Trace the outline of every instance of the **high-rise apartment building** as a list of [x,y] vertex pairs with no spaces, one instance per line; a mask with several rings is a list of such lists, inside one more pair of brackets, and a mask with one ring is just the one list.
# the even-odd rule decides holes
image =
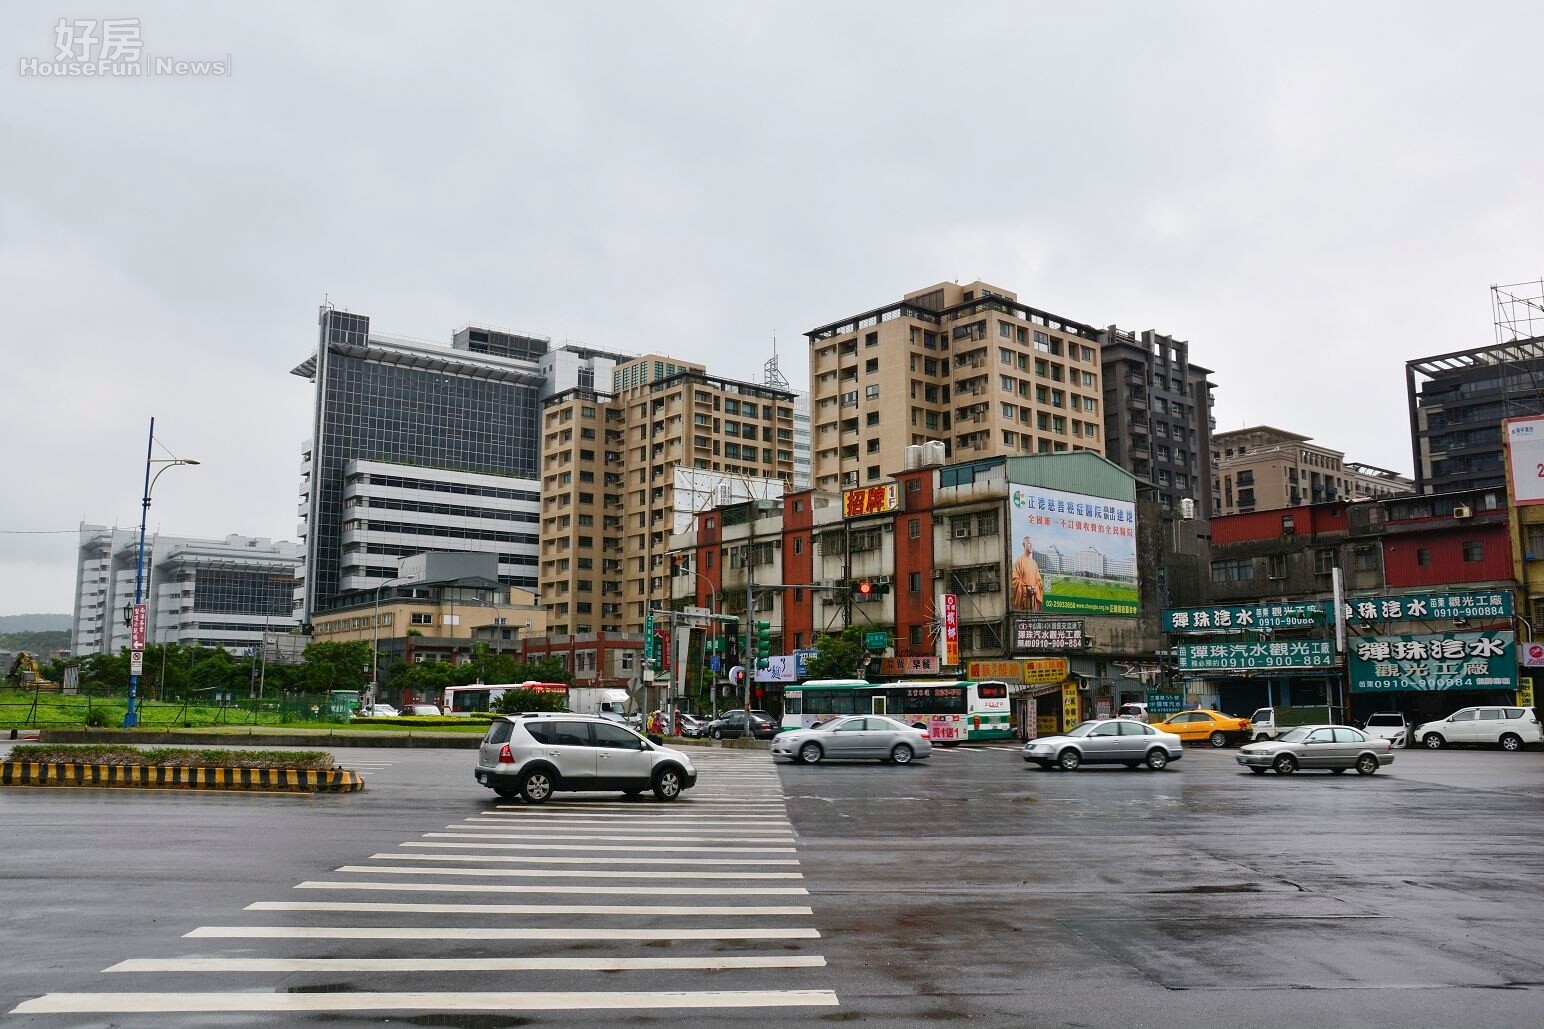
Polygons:
[[[291,542],[233,535],[218,539],[196,539],[152,534],[146,538],[143,571],[147,620],[146,637],[148,642],[220,647],[239,652],[262,643],[265,633],[287,633],[299,624],[291,605],[302,558],[301,546]],[[77,656],[117,653],[131,643],[124,610],[133,603],[138,565],[139,530],[81,524],[80,529],[71,651]]]
[[794,475],[794,394],[789,390],[713,377],[700,365],[655,354],[616,362],[610,383],[597,376],[590,386],[575,385],[546,397],[542,413],[541,534],[540,594],[552,633],[642,632],[649,605],[668,602],[668,542],[682,515],[690,516],[704,481],[720,481],[729,496],[777,498]]
[[1139,335],[1111,326],[1101,334],[1105,440],[1105,456],[1155,488],[1158,501],[1173,509],[1184,499],[1194,500],[1196,518],[1210,518],[1212,506],[1212,403],[1210,370],[1190,362],[1189,342],[1147,330]]
[[313,427],[302,453],[299,531],[306,547],[303,573],[294,597],[297,611],[306,622],[396,578],[401,557],[436,550],[497,553],[501,584],[536,589],[538,543],[540,394],[546,379],[541,363],[549,348],[549,340],[471,324],[456,330],[451,347],[372,333],[368,316],[321,308],[317,350],[292,372],[315,383]]
[[1105,453],[1099,332],[1090,326],[1019,303],[1014,293],[978,281],[967,284],[941,283],[905,295],[901,301],[809,330],[813,487],[831,490],[875,483],[903,467],[905,446],[932,440],[943,440],[949,461],[965,461],[992,456],[1082,450]]
[[1382,499],[1412,492],[1414,484],[1407,478],[1377,467],[1345,461],[1344,452],[1313,443],[1309,437],[1265,425],[1214,434],[1213,443],[1220,456],[1217,470],[1220,482],[1221,506],[1215,513],[1222,515],[1274,510],[1339,500]]
[[1426,494],[1481,489],[1505,484],[1502,419],[1544,413],[1544,337],[1534,337],[1409,361],[1406,365],[1407,399],[1416,488]]

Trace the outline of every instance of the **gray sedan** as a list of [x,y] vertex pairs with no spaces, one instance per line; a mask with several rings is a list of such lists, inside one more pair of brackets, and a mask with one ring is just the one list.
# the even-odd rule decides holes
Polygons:
[[1393,763],[1395,757],[1391,740],[1374,738],[1356,728],[1334,725],[1307,725],[1293,728],[1277,739],[1248,744],[1236,754],[1236,761],[1258,775],[1271,768],[1283,776],[1299,769],[1327,769],[1338,774],[1352,768],[1362,775],[1373,775],[1381,766]]
[[916,758],[928,758],[932,750],[927,731],[908,726],[885,716],[867,715],[835,718],[809,729],[781,733],[773,739],[772,758],[814,764],[826,759],[874,759],[904,765]]
[[1144,763],[1151,769],[1160,770],[1183,757],[1183,742],[1178,735],[1158,730],[1149,725],[1127,718],[1085,721],[1063,735],[1038,738],[1027,742],[1023,750],[1024,761],[1046,768],[1057,767],[1070,772],[1085,763],[1119,763],[1133,769]]

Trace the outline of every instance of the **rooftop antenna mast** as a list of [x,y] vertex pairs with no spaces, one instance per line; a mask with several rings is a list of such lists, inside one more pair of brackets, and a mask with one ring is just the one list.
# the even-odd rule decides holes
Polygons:
[[776,350],[776,337],[773,333],[773,352],[771,358],[765,362],[763,384],[778,388],[787,389],[791,388],[790,383],[780,371],[778,356]]

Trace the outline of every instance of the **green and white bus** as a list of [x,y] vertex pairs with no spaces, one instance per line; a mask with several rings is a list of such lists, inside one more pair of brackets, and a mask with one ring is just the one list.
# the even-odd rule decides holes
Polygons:
[[927,731],[931,741],[941,743],[1012,738],[1009,686],[1003,681],[911,680],[886,683],[872,683],[855,679],[813,680],[784,689],[783,730],[806,728],[839,715],[881,713]]

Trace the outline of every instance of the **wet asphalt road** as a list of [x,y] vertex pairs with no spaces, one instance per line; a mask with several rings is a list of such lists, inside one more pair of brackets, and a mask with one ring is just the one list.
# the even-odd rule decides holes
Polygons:
[[[1544,752],[1408,751],[1379,776],[1248,776],[1226,751],[1192,750],[1171,770],[1048,772],[1024,765],[1013,748],[954,748],[908,768],[864,764],[769,768],[764,751],[703,754],[703,788],[677,805],[638,804],[638,818],[692,812],[716,834],[793,832],[801,896],[767,898],[766,881],[646,880],[615,900],[631,904],[805,904],[812,913],[796,917],[621,918],[599,914],[472,918],[457,925],[813,927],[819,938],[702,941],[548,943],[203,940],[185,936],[203,926],[334,925],[338,916],[246,911],[247,904],[296,900],[298,882],[349,878],[338,871],[495,809],[495,798],[470,781],[467,751],[339,751],[343,763],[366,772],[365,794],[319,798],[45,790],[0,792],[0,1026],[383,1024],[454,1026],[848,1022],[871,1025],[1193,1026],[1525,1026],[1544,1020],[1544,892],[1534,867],[1544,849]],[[150,991],[407,991],[559,990],[584,996],[596,991],[833,991],[838,1003],[770,1009],[670,1008],[465,1014],[422,1009],[352,1014],[3,1014],[27,999],[67,992]],[[126,958],[211,955],[399,958],[539,954],[560,964],[548,973],[219,972],[103,973]],[[591,972],[562,968],[564,962],[602,955],[823,959],[824,967]],[[600,824],[567,853],[596,854],[630,812],[599,806]],[[446,915],[352,915],[348,924],[445,925]],[[786,796],[786,820],[760,827],[736,801],[770,815],[775,794]],[[646,868],[623,855],[580,868]],[[651,836],[700,831],[661,823],[641,830]],[[442,900],[384,893],[366,900]],[[552,884],[592,880],[534,880],[537,896]]]

